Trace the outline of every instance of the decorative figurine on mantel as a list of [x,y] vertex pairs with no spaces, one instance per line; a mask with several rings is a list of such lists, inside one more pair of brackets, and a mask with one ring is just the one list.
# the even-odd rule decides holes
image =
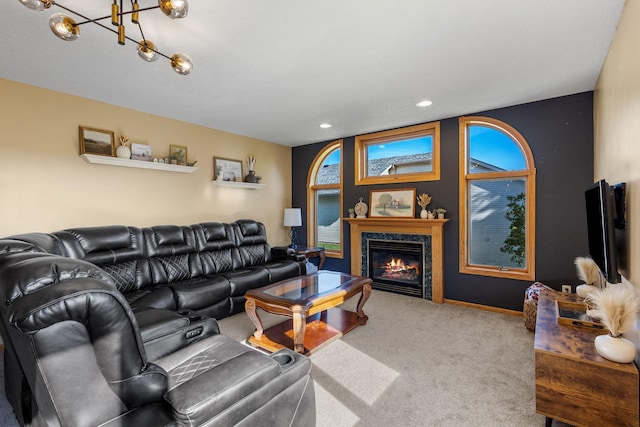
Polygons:
[[432,197],[425,193],[421,193],[417,198],[418,205],[421,207],[420,217],[424,219],[428,218],[429,213],[426,209],[426,207],[430,204]]
[[368,211],[368,206],[367,204],[363,202],[363,198],[361,196],[358,203],[354,206],[354,210],[356,214],[356,218],[366,218],[366,215]]
[[254,170],[256,159],[252,156],[248,156],[247,159],[248,175],[245,176],[244,181],[248,183],[257,183],[258,179],[255,174],[255,168]]

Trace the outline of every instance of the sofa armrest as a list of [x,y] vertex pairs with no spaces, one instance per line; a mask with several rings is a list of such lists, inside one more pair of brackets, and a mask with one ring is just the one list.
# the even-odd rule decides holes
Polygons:
[[176,312],[164,309],[146,308],[134,311],[142,337],[148,360],[153,361],[202,339],[219,333],[219,327],[217,321],[213,318],[208,317],[191,310],[183,310]]
[[271,249],[272,255],[274,260],[291,260],[299,262],[303,262],[306,259],[304,255],[298,255],[293,248],[285,246],[279,246],[277,247],[272,247]]

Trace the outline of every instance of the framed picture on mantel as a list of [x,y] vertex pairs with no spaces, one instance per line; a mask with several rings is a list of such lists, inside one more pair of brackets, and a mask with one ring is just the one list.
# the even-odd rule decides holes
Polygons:
[[378,190],[372,190],[370,200],[370,217],[404,217],[413,218],[414,216],[416,197],[416,188],[410,189]]
[[111,131],[79,126],[79,149],[80,155],[85,154],[90,154],[108,156],[115,156],[115,151],[114,132]]

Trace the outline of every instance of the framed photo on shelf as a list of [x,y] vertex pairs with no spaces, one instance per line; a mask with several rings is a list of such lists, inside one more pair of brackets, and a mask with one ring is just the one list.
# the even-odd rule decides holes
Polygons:
[[115,156],[115,151],[114,132],[110,131],[79,126],[79,148],[80,154],[91,154],[107,156]]
[[170,152],[169,154],[170,160],[175,160],[178,165],[183,165],[183,166],[187,165],[187,147],[178,145],[170,144]]
[[243,181],[243,162],[239,160],[217,157],[213,157],[214,169],[214,179],[220,179],[220,176],[222,181]]
[[371,190],[370,195],[370,217],[401,217],[414,218],[416,198],[416,188],[410,188],[408,189],[378,190]]
[[152,162],[152,151],[151,146],[146,144],[142,144],[132,143],[131,146],[131,160],[147,161]]

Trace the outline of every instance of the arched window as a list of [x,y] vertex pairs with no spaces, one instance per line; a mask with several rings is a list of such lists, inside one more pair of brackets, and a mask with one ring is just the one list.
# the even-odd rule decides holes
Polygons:
[[481,275],[534,281],[535,271],[535,166],[530,148],[523,136],[516,130],[504,122],[486,117],[461,117],[459,121],[460,135],[460,272]]
[[342,227],[342,140],[338,140],[328,145],[318,154],[312,163],[308,177],[307,205],[308,219],[308,237],[307,241],[309,246],[324,247],[327,257],[343,258]]

